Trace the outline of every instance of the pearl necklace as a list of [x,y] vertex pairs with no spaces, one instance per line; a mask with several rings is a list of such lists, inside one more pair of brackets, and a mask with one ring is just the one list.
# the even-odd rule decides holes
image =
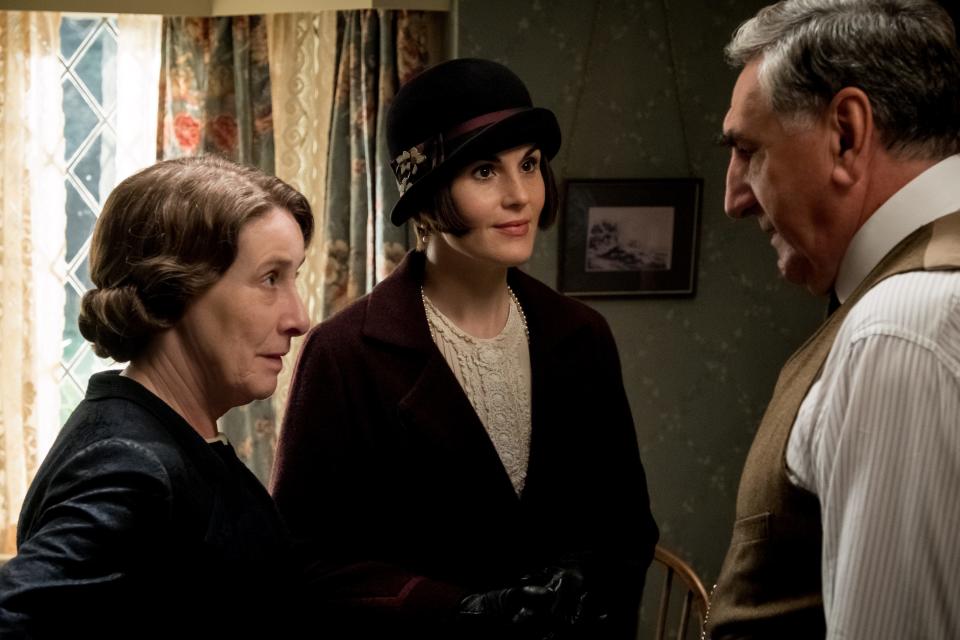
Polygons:
[[529,330],[527,320],[524,312],[522,306],[521,306],[517,297],[508,284],[507,288],[509,294],[515,305],[520,317],[525,336],[529,343]]
[[[515,293],[508,284],[507,288],[509,295],[515,306],[519,314],[524,333],[528,343],[529,341],[529,330],[527,320],[524,312]],[[426,312],[427,302],[422,284],[420,289],[421,299]],[[432,339],[436,342],[436,338],[433,327],[428,322],[428,325]]]

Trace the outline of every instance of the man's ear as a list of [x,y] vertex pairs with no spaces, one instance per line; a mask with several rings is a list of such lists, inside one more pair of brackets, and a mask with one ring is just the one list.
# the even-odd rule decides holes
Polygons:
[[869,98],[861,89],[853,87],[844,87],[831,100],[827,113],[831,132],[831,150],[834,161],[831,177],[838,184],[845,187],[852,186],[862,177],[866,169],[873,143],[874,129],[871,104]]

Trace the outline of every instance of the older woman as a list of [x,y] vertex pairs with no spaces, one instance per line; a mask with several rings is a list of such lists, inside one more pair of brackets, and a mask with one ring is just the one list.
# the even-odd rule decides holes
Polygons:
[[487,60],[458,59],[428,69],[399,90],[387,119],[387,135],[402,196],[391,214],[394,223],[415,222],[419,246],[373,292],[311,332],[300,358],[279,449],[273,496],[312,563],[315,583],[346,638],[530,638],[634,639],[639,596],[657,537],[614,339],[602,315],[558,293],[515,268],[530,258],[538,229],[548,227],[557,213],[556,185],[548,163],[561,146],[558,124],[550,110],[534,107],[522,81],[506,67]]
[[217,431],[216,419],[229,409],[272,394],[292,337],[305,333],[308,317],[295,289],[295,278],[313,229],[311,210],[303,196],[283,182],[252,169],[211,157],[161,162],[125,180],[110,194],[92,238],[90,269],[95,288],[84,295],[79,325],[98,355],[129,363],[124,370],[94,374],[84,399],[65,424],[28,492],[18,527],[18,554],[0,571],[0,635],[4,637],[176,637],[180,636],[245,637],[288,619],[279,615],[292,574],[286,534],[270,497]]

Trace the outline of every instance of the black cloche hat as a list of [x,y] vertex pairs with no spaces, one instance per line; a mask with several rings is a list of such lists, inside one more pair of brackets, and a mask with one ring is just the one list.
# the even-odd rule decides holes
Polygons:
[[503,65],[489,60],[462,58],[441,63],[426,70],[401,87],[394,98],[387,115],[387,139],[391,162],[401,195],[391,214],[391,221],[398,227],[420,210],[437,187],[451,178],[458,169],[488,153],[495,153],[524,143],[535,143],[548,159],[552,159],[560,148],[561,133],[554,114],[548,109],[533,107],[529,93],[519,77]]

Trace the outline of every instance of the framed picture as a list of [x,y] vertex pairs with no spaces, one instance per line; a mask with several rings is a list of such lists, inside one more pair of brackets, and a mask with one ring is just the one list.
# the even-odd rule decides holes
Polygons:
[[688,296],[694,294],[702,183],[699,178],[603,180],[567,180],[561,227],[559,287],[563,293],[580,296],[634,296],[653,295]]

